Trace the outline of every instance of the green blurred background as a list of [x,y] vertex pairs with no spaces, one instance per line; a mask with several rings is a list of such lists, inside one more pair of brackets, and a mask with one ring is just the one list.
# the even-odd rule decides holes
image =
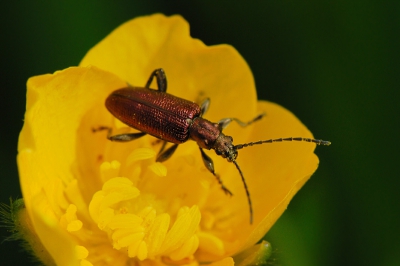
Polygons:
[[[400,202],[398,166],[399,139],[399,95],[400,1],[166,1],[72,1],[63,3],[55,1],[8,1],[1,4],[1,33],[0,142],[0,202],[8,202],[10,196],[21,196],[16,163],[17,138],[23,122],[25,103],[26,81],[30,76],[52,72],[77,64],[88,50],[121,23],[137,16],[161,12],[168,15],[180,14],[190,22],[192,36],[202,40],[208,45],[226,43],[233,45],[245,58],[252,69],[260,98],[279,103],[295,113],[311,130],[316,137],[333,141],[331,147],[319,147],[316,151],[321,161],[318,171],[294,199],[285,213],[266,236],[273,246],[276,265],[400,265]],[[3,242],[0,247],[2,265],[33,265],[17,243]],[[1,236],[7,236],[6,230],[1,228]]]

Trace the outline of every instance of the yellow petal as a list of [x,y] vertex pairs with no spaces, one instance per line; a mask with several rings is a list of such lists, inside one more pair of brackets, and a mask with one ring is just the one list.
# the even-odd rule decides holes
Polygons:
[[[35,229],[43,243],[55,259],[58,265],[74,265],[75,255],[73,245],[73,240],[58,228],[58,220],[62,214],[61,208],[67,207],[60,201],[55,201],[55,196],[63,196],[62,187],[74,180],[71,171],[71,166],[77,161],[75,148],[77,144],[77,132],[83,117],[88,111],[96,106],[103,106],[102,102],[110,90],[120,87],[124,83],[110,73],[91,67],[88,68],[72,68],[49,75],[33,77],[28,82],[28,89],[27,110],[25,116],[25,123],[20,135],[18,147],[18,162],[20,174],[20,180],[25,202]],[[90,124],[86,126],[87,134],[92,134]],[[68,254],[68,259],[61,259]],[[98,121],[98,125],[104,122]],[[91,125],[96,126],[97,122]]]
[[[78,260],[75,259],[74,243],[67,233],[59,226],[58,219],[50,206],[50,204],[44,193],[40,193],[40,183],[30,186],[20,183],[23,189],[25,186],[24,200],[33,228],[31,228],[38,236],[42,244],[53,259],[57,265],[78,265]],[[37,170],[37,158],[34,157],[32,150],[24,150],[18,154],[18,161],[20,178],[38,178],[40,181],[40,171],[30,171]],[[67,254],[68,258],[64,259],[60,256]],[[36,246],[31,246],[34,251]],[[46,262],[53,263],[50,261],[44,261]],[[41,258],[41,254],[37,256]]]
[[[304,142],[290,142],[286,143],[278,143],[266,144],[252,147],[241,150],[240,156],[237,162],[243,166],[242,170],[247,179],[250,192],[253,200],[254,214],[254,223],[251,234],[247,235],[244,230],[238,230],[237,236],[239,240],[243,240],[246,248],[257,242],[270,228],[280,216],[287,207],[291,199],[316,170],[318,166],[318,157],[314,154],[315,144]],[[252,134],[249,139],[254,141],[262,139],[297,136],[312,138],[313,136],[309,130],[291,113],[279,105],[267,102],[259,101],[259,111],[264,111],[268,114],[263,120],[255,124]],[[243,206],[246,200],[243,192],[242,195],[242,207],[243,214],[248,214],[247,207]],[[250,226],[245,219],[239,227],[243,229]]]

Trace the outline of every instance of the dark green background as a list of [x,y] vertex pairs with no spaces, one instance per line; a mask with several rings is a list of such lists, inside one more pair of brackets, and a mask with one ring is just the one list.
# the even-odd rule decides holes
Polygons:
[[[25,107],[26,80],[31,76],[55,71],[78,64],[85,52],[121,23],[137,16],[158,12],[183,15],[190,23],[192,35],[209,45],[223,43],[233,44],[246,60],[254,74],[260,98],[276,102],[291,110],[309,127],[316,137],[333,141],[333,146],[316,148],[321,162],[318,171],[294,199],[286,212],[265,238],[272,242],[277,265],[400,265],[400,202],[398,164],[399,156],[399,67],[400,1],[187,1],[79,1],[75,0],[63,5],[54,1],[8,1],[0,6],[1,35],[0,140],[0,202],[8,202],[9,197],[21,196],[15,159],[18,135],[22,126]],[[5,242],[0,247],[2,265],[26,265],[27,257],[15,243]],[[3,228],[0,236],[8,235]]]

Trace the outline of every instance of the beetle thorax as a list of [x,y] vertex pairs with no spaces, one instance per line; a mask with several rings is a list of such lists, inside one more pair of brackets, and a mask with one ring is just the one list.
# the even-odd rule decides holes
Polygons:
[[227,136],[222,133],[217,123],[213,123],[207,120],[200,117],[196,117],[192,122],[190,128],[190,137],[202,148],[210,150],[210,149],[214,149],[217,155],[227,158],[230,162],[236,159],[237,155],[237,150],[233,144],[233,139],[231,136]]
[[214,149],[215,144],[217,140],[221,133],[220,128],[219,130],[218,125],[200,117],[196,117],[192,122],[189,131],[190,138],[197,142],[198,146],[202,148],[210,150],[210,149]]

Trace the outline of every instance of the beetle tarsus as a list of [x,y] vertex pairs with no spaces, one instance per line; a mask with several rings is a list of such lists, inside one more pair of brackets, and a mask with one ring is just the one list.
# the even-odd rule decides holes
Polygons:
[[199,148],[202,156],[203,162],[206,167],[216,178],[223,191],[226,192],[224,193],[231,196],[233,195],[231,191],[227,188],[225,186],[222,181],[222,180],[219,175],[215,173],[214,166],[212,159],[204,152],[202,148]]
[[217,173],[216,175],[215,173],[215,177],[216,176],[218,181],[221,186],[221,188],[224,192],[225,194],[229,196],[233,196],[233,193],[227,188],[223,185],[222,181]]

